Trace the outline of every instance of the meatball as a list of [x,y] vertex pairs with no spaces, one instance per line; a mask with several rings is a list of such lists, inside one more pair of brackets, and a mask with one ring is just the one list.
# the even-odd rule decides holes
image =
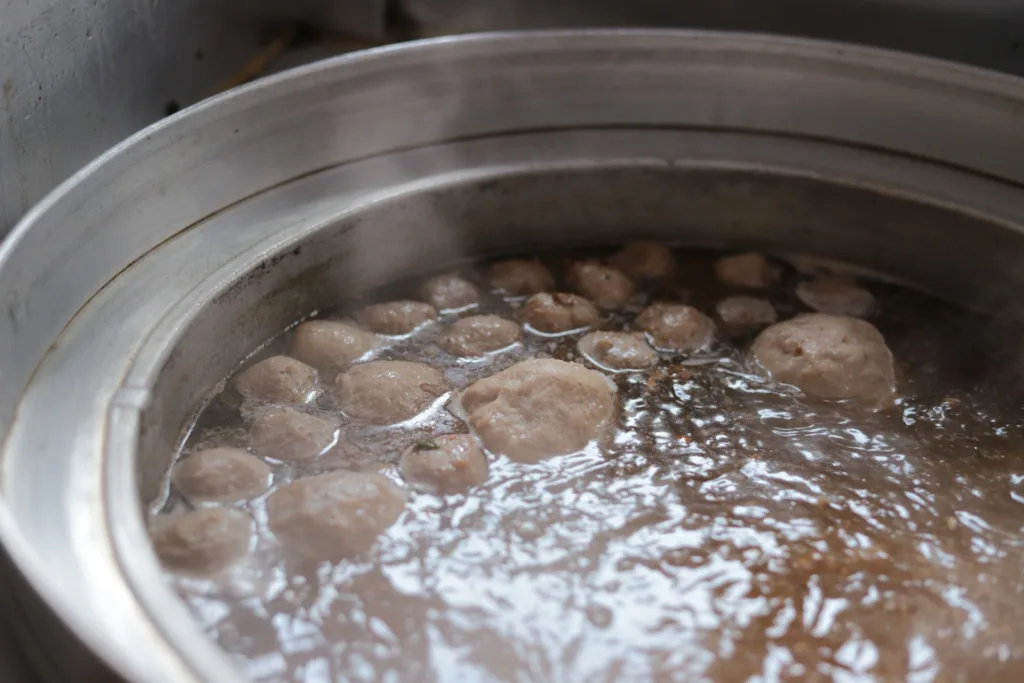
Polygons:
[[419,414],[448,390],[442,373],[424,364],[404,361],[373,361],[368,363],[356,365],[338,376],[335,383],[336,394],[342,411],[350,417],[380,425],[393,424],[411,419]]
[[301,324],[296,328],[293,346],[293,355],[303,362],[324,371],[337,371],[356,361],[360,360],[370,354],[374,347],[374,335],[349,323],[323,320],[313,320]]
[[326,452],[336,441],[337,425],[331,420],[302,412],[293,408],[272,408],[259,414],[253,422],[249,434],[249,445],[259,456],[281,461],[299,461],[312,459]]
[[434,307],[426,303],[408,300],[401,300],[367,306],[357,314],[357,319],[365,326],[376,333],[395,336],[409,334],[427,323],[436,319],[438,315]]
[[588,359],[597,365],[607,369],[618,371],[645,369],[656,364],[659,358],[654,349],[638,334],[619,332],[593,332],[584,336],[578,343],[579,351]]
[[444,312],[462,310],[477,305],[480,300],[480,295],[475,285],[455,274],[444,274],[429,278],[420,286],[419,293],[422,298],[436,309]]
[[299,404],[310,402],[318,394],[318,375],[314,368],[290,357],[277,355],[266,359],[249,367],[236,377],[234,385],[244,401],[251,403]]
[[399,466],[404,479],[415,487],[426,491],[443,494],[459,493],[486,480],[488,472],[487,461],[479,445],[472,436],[464,434],[448,434],[414,444],[405,450],[401,457]]
[[570,269],[567,277],[567,281],[571,287],[588,298],[601,308],[619,308],[629,302],[636,290],[635,284],[618,269],[592,262],[581,262],[573,265]]
[[505,296],[512,297],[521,297],[528,296],[553,289],[555,285],[555,279],[551,272],[537,259],[509,259],[492,264],[487,271],[486,279],[490,287],[495,291]]
[[646,332],[655,348],[671,351],[689,352],[703,349],[711,344],[715,336],[715,326],[712,320],[693,307],[679,304],[653,304],[644,310],[635,320],[635,325]]
[[577,364],[551,359],[535,359],[519,363],[506,370],[474,383],[463,392],[456,410],[461,413],[489,451],[523,462],[536,462],[548,457],[579,451],[599,435],[601,429],[611,417],[615,406],[616,387],[606,376]]
[[181,573],[199,575],[212,574],[227,568],[247,555],[251,546],[253,527],[251,519],[239,510],[228,508],[208,508],[188,512],[176,517],[158,518],[151,527],[151,536],[156,553],[166,568]]
[[874,297],[870,292],[856,285],[853,281],[841,278],[825,278],[802,282],[796,288],[797,299],[815,311],[831,315],[859,317],[866,317],[874,307]]
[[405,496],[401,489],[380,473],[338,471],[295,481],[280,488],[268,497],[267,506],[269,528],[287,549],[305,557],[320,560],[335,560],[365,552],[371,548],[378,537],[399,518],[404,508]]
[[745,296],[731,296],[719,301],[716,306],[716,314],[725,332],[732,336],[737,336],[750,333],[772,324],[777,321],[777,314],[773,306],[768,300]]
[[521,335],[519,324],[493,315],[478,315],[463,318],[450,325],[441,336],[438,342],[443,349],[454,355],[462,357],[480,357],[507,348],[518,341]]
[[648,242],[638,242],[628,245],[614,254],[609,260],[610,264],[635,280],[655,280],[669,275],[675,269],[675,260],[670,249],[664,245]]
[[764,330],[754,341],[751,352],[754,362],[774,380],[795,386],[809,395],[829,399],[883,399],[895,392],[895,378],[892,355],[879,331],[869,323],[855,318],[822,314],[804,314],[787,321],[778,323]]
[[221,447],[198,451],[180,461],[173,470],[172,481],[184,497],[194,502],[233,502],[256,497],[270,486],[271,471],[268,465],[242,449],[227,447]]
[[778,281],[781,275],[781,269],[769,262],[763,255],[755,253],[742,253],[721,258],[717,260],[714,266],[715,272],[719,280],[731,286],[743,288],[765,288]]
[[561,334],[592,326],[600,320],[600,314],[596,307],[586,298],[574,294],[560,293],[540,293],[529,298],[525,303],[520,313],[520,319],[534,330],[547,334]]

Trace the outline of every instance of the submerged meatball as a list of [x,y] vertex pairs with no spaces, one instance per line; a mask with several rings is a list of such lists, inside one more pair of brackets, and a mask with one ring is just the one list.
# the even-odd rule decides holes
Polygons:
[[184,497],[194,502],[232,502],[255,497],[270,487],[271,471],[268,465],[240,448],[222,447],[198,451],[180,461],[173,470],[172,481]]
[[253,531],[252,521],[247,515],[238,510],[230,508],[212,508],[191,511],[175,517],[157,519],[151,529],[151,536],[157,555],[166,567],[177,572],[200,575],[215,573],[228,567],[247,555],[250,548]]
[[860,287],[850,280],[841,278],[824,278],[816,280],[801,282],[796,288],[797,298],[808,307],[818,312],[834,315],[865,317],[874,309],[874,296],[868,291]]
[[537,259],[509,259],[492,264],[487,271],[486,278],[490,287],[497,292],[508,297],[522,297],[553,289],[555,285],[555,279],[551,272]]
[[463,392],[457,407],[488,450],[493,453],[526,462],[536,462],[547,457],[579,451],[595,438],[614,412],[616,392],[615,385],[602,374],[577,364],[551,359],[538,359],[521,362],[506,370],[477,382]]
[[437,310],[444,311],[455,311],[471,307],[479,303],[480,295],[475,285],[460,276],[453,274],[442,274],[428,279],[422,284],[419,290],[420,296]]
[[716,261],[714,267],[718,279],[724,283],[735,287],[748,288],[765,288],[779,280],[782,271],[776,266],[770,263],[763,255],[755,253],[742,253],[721,258]]
[[251,366],[236,377],[234,383],[238,392],[246,402],[257,403],[298,404],[305,403],[313,399],[318,392],[317,371],[312,367],[292,358],[278,355],[270,357]]
[[584,336],[578,343],[579,351],[596,365],[613,370],[639,370],[655,365],[659,359],[657,353],[640,335],[622,332],[593,332]]
[[460,319],[448,327],[439,339],[439,345],[451,354],[462,357],[480,357],[507,348],[519,340],[521,332],[518,324],[495,315],[477,315]]
[[434,307],[426,303],[409,300],[400,300],[371,305],[364,308],[356,316],[361,323],[371,330],[378,333],[392,336],[409,334],[425,324],[436,319],[438,315]]
[[416,416],[448,390],[442,373],[424,364],[404,361],[374,361],[354,366],[337,377],[335,384],[336,394],[342,411],[350,417],[381,425],[403,422]]
[[335,442],[337,425],[331,420],[286,407],[284,408],[272,408],[258,415],[252,424],[249,435],[249,444],[254,451],[263,457],[283,461],[298,461],[312,459],[322,454]]
[[767,326],[777,321],[777,314],[773,306],[768,300],[745,296],[732,296],[721,300],[717,303],[715,312],[723,328],[727,334],[734,336],[747,334]]
[[675,266],[675,261],[670,249],[664,245],[648,242],[637,242],[628,245],[614,254],[609,260],[610,264],[632,278],[638,280],[655,280],[666,276],[671,273]]
[[529,298],[525,303],[520,313],[520,319],[534,330],[548,334],[560,334],[588,327],[597,323],[600,318],[600,314],[596,307],[586,298],[574,294],[562,293],[540,293]]
[[296,358],[323,371],[337,371],[369,354],[374,349],[374,335],[349,323],[323,320],[313,320],[301,324],[296,328],[293,346],[293,353]]
[[636,290],[635,284],[618,269],[593,262],[581,262],[575,264],[571,267],[567,276],[567,281],[571,287],[588,298],[601,308],[618,308],[629,302]]
[[270,529],[287,548],[303,556],[313,559],[336,560],[370,550],[379,535],[397,520],[404,508],[405,496],[402,490],[383,475],[366,472],[338,471],[295,481],[282,487],[268,497],[267,510]]
[[896,389],[892,355],[879,331],[869,323],[855,318],[817,314],[805,314],[769,327],[758,336],[751,349],[753,360],[774,380],[795,386],[810,395],[828,399],[882,399],[891,395]]
[[693,307],[679,304],[653,304],[644,310],[635,320],[635,325],[646,332],[655,348],[673,351],[689,352],[703,349],[711,344],[715,336],[715,326],[712,320]]
[[488,472],[487,460],[475,439],[468,434],[448,434],[415,444],[405,450],[400,459],[400,468],[403,478],[416,488],[442,494],[452,494],[461,492],[486,480]]

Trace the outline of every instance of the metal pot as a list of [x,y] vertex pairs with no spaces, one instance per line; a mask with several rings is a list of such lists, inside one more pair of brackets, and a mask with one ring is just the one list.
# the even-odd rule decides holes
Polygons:
[[[705,33],[616,31],[477,36],[382,49],[309,66],[205,102],[142,132],[94,162],[34,208],[0,249],[0,427],[4,435],[0,536],[19,569],[58,621],[88,649],[131,682],[238,681],[227,659],[202,634],[163,580],[145,531],[144,510],[162,486],[167,464],[196,410],[245,355],[300,316],[388,280],[469,257],[556,245],[607,242],[642,236],[701,246],[738,246],[843,257],[968,306],[999,312],[1024,292],[1024,125],[1024,86],[1015,79],[938,62],[830,44]],[[64,655],[53,676],[81,680],[75,657]]]

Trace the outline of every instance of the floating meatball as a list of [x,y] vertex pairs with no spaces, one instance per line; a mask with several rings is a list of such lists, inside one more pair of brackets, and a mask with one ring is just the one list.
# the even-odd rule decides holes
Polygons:
[[774,380],[797,387],[809,395],[829,399],[885,399],[896,390],[892,355],[879,331],[869,323],[855,318],[820,314],[804,314],[790,320],[773,325],[761,333],[754,342],[751,351],[754,362]]
[[638,370],[650,367],[656,364],[659,358],[655,350],[638,334],[619,332],[593,332],[586,335],[579,341],[578,346],[581,353],[598,366],[615,371]]
[[540,293],[529,298],[525,303],[520,313],[520,319],[534,330],[547,334],[560,334],[592,326],[600,320],[600,314],[596,307],[586,298],[574,294],[562,293]]
[[507,348],[518,341],[521,335],[519,324],[493,315],[477,315],[460,319],[448,327],[439,339],[439,345],[451,354],[462,357],[480,357]]
[[475,285],[460,276],[453,274],[444,274],[429,278],[421,286],[419,292],[421,297],[436,309],[444,312],[462,310],[477,305],[480,300],[480,295]]
[[197,451],[177,464],[172,472],[172,481],[184,497],[194,502],[233,502],[256,497],[270,486],[271,471],[268,465],[242,449],[227,447],[221,447]]
[[399,466],[404,479],[415,487],[426,491],[443,494],[456,494],[486,481],[488,470],[487,461],[479,445],[472,436],[464,434],[448,434],[414,444],[407,449],[401,457]]
[[688,352],[700,350],[710,345],[715,338],[715,326],[712,320],[695,308],[679,304],[653,304],[644,310],[635,320],[635,325],[646,332],[655,348],[671,351]]
[[303,362],[324,371],[337,371],[366,356],[374,349],[374,335],[349,323],[323,320],[313,320],[301,324],[296,328],[293,346],[293,355]]
[[426,303],[408,300],[401,300],[371,305],[366,307],[358,313],[357,318],[363,325],[377,333],[394,336],[409,334],[427,323],[436,319],[438,315],[434,307]]
[[768,287],[780,279],[781,269],[769,262],[763,255],[755,253],[742,253],[721,258],[715,262],[714,268],[718,279],[724,283],[734,287],[758,289]]
[[339,471],[294,481],[280,488],[267,499],[268,527],[288,549],[308,558],[320,560],[335,560],[365,552],[371,548],[378,537],[399,518],[404,508],[405,496],[401,489],[380,473]]
[[337,426],[333,421],[290,408],[272,408],[259,414],[252,423],[249,436],[250,447],[262,457],[283,461],[299,461],[312,459],[322,454],[335,443]]
[[551,272],[537,259],[509,259],[492,264],[487,271],[486,279],[490,287],[495,291],[505,296],[512,297],[521,297],[528,296],[553,289],[555,285],[555,279]]
[[314,368],[290,357],[277,355],[263,360],[246,369],[235,379],[235,387],[245,401],[251,403],[299,404],[306,403],[314,398],[318,392],[318,375]]
[[745,296],[732,296],[721,300],[716,306],[716,314],[725,332],[731,336],[737,336],[750,333],[772,324],[777,321],[777,314],[773,306],[768,300]]
[[605,266],[595,262],[581,262],[573,265],[570,269],[567,277],[567,281],[571,287],[588,298],[601,308],[618,308],[628,303],[635,293],[636,287],[632,281],[616,268]]
[[831,315],[859,317],[866,317],[874,307],[874,297],[870,292],[856,285],[853,281],[841,278],[825,278],[802,282],[796,288],[797,299],[815,311]]
[[379,425],[393,424],[411,419],[422,412],[448,390],[442,373],[424,364],[404,361],[373,361],[365,364],[356,365],[338,376],[335,383],[336,394],[341,408],[347,416]]
[[576,452],[582,449],[598,435],[611,416],[615,407],[616,387],[606,376],[577,364],[551,359],[537,359],[522,362],[472,385],[463,392],[456,410],[462,414],[490,452],[524,462],[536,462],[548,457]]
[[215,573],[227,568],[247,555],[250,549],[253,532],[252,520],[239,510],[228,508],[207,508],[188,512],[176,517],[158,518],[151,529],[151,536],[156,553],[164,565],[171,570],[187,574],[202,575]]
[[669,275],[675,269],[675,260],[670,249],[664,245],[648,242],[639,242],[628,245],[614,254],[609,260],[610,264],[635,280],[655,280]]

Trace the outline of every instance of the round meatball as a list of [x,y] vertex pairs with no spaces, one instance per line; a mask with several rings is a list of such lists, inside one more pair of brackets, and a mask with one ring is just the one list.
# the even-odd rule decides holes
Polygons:
[[670,249],[664,245],[648,242],[637,242],[626,246],[614,254],[609,260],[610,264],[635,280],[655,280],[669,275],[675,269],[675,260]]
[[750,333],[772,324],[777,321],[777,314],[773,306],[768,300],[745,296],[732,296],[721,300],[717,303],[715,311],[724,331],[731,336],[737,336]]
[[895,392],[895,377],[892,355],[879,331],[869,323],[855,318],[822,314],[805,314],[769,327],[756,338],[750,352],[756,364],[774,380],[797,387],[807,394],[825,399],[883,399]]
[[519,363],[506,370],[474,383],[463,392],[456,410],[461,413],[489,451],[523,462],[536,462],[548,457],[580,451],[598,435],[613,414],[616,398],[616,387],[606,376],[577,364],[551,359],[536,359]]
[[841,278],[825,278],[801,282],[796,288],[797,299],[815,311],[831,315],[862,317],[867,316],[874,308],[874,297],[870,292],[856,285],[853,281]]
[[286,548],[304,557],[320,560],[335,560],[365,552],[371,548],[378,537],[399,518],[404,508],[405,496],[402,490],[383,475],[369,472],[338,471],[295,481],[278,489],[267,499],[268,526]]
[[635,320],[635,325],[646,332],[655,348],[671,351],[688,352],[700,350],[710,345],[715,338],[715,326],[712,320],[693,307],[679,304],[653,304],[644,310]]
[[283,407],[266,410],[257,416],[252,424],[249,435],[249,446],[262,457],[288,462],[308,460],[323,454],[335,443],[337,436],[337,425],[331,420],[299,411],[293,408]]
[[617,371],[638,370],[650,367],[656,364],[659,358],[654,349],[645,341],[641,335],[623,332],[593,332],[584,336],[578,343],[579,351],[590,361],[606,369]]
[[742,253],[721,258],[717,260],[714,266],[716,275],[722,282],[731,286],[743,288],[765,288],[778,281],[781,275],[781,269],[769,262],[763,255],[755,253]]
[[601,308],[618,308],[628,303],[635,293],[636,288],[633,282],[618,269],[592,262],[582,262],[572,265],[566,278],[571,287],[588,298]]
[[508,297],[521,297],[528,296],[553,289],[555,285],[555,279],[549,269],[536,259],[509,259],[492,264],[487,271],[486,279],[490,287],[498,293]]
[[429,322],[437,319],[438,314],[434,307],[426,303],[408,300],[402,300],[371,305],[366,307],[358,313],[357,318],[363,325],[375,332],[386,335],[397,336],[409,334]]
[[293,355],[303,362],[324,371],[337,371],[369,355],[374,348],[374,335],[349,323],[323,320],[313,320],[301,324],[296,328],[293,345]]
[[225,569],[246,556],[250,549],[253,533],[252,521],[247,515],[238,510],[230,508],[208,508],[188,512],[179,516],[156,519],[151,528],[151,536],[156,553],[166,568],[185,574],[202,575],[215,573]]
[[245,370],[236,377],[234,383],[238,392],[247,403],[299,404],[306,403],[315,398],[318,392],[318,374],[314,368],[290,357],[278,355],[270,357],[253,365]]
[[270,485],[271,471],[268,465],[242,449],[227,447],[219,447],[197,451],[179,462],[172,471],[172,482],[184,497],[194,502],[233,502],[252,498],[264,492]]
[[404,361],[373,361],[368,363],[356,365],[338,376],[335,383],[336,394],[342,411],[350,417],[380,425],[393,424],[409,420],[422,412],[447,391],[447,386],[442,373],[424,364]]
[[399,465],[403,478],[416,488],[430,492],[442,494],[455,494],[482,483],[486,480],[488,473],[487,461],[479,445],[472,436],[464,434],[447,434],[414,444],[405,450],[401,457]]
[[507,348],[518,341],[521,335],[519,324],[493,315],[477,315],[460,319],[448,327],[441,336],[438,342],[443,349],[454,355],[462,357],[480,357]]
[[520,313],[520,319],[534,330],[546,334],[561,334],[589,327],[597,323],[601,317],[598,309],[586,298],[574,294],[562,293],[540,293],[529,298],[525,303]]
[[477,305],[480,300],[480,294],[475,285],[460,276],[453,274],[443,274],[429,278],[423,282],[419,290],[420,296],[437,310],[448,312],[466,309]]

